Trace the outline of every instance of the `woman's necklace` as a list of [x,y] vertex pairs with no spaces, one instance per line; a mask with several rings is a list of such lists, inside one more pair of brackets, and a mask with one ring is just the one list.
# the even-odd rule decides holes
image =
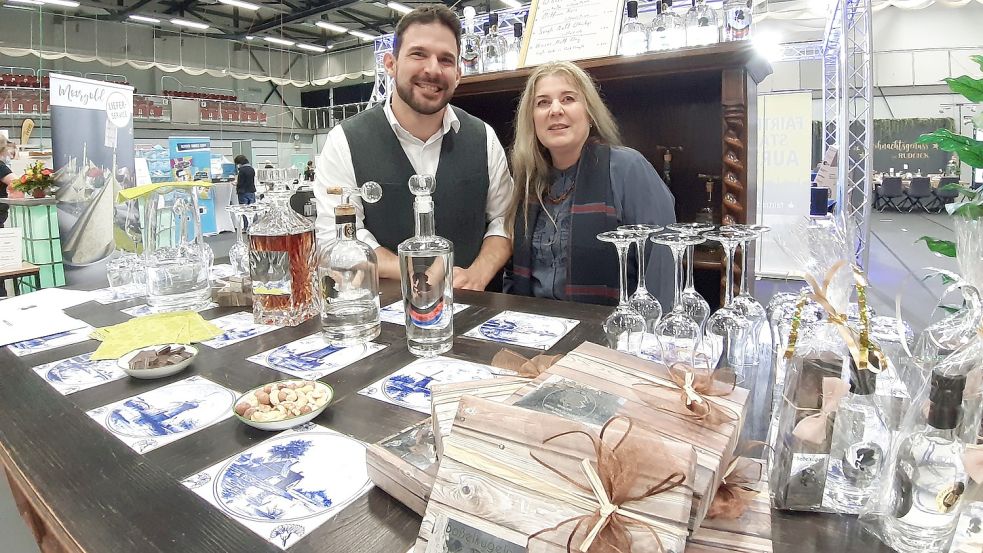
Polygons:
[[[546,195],[545,200],[552,205],[557,205],[562,203],[573,193],[575,186],[577,172],[576,168],[569,177],[570,183],[566,190],[558,197],[554,197],[548,194]],[[563,182],[568,177],[564,176],[558,182]]]

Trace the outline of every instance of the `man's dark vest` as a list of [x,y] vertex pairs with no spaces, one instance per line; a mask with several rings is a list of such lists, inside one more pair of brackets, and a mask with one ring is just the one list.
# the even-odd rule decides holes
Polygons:
[[[616,229],[620,224],[614,203],[610,175],[610,146],[588,143],[581,156],[575,182],[571,210],[571,239],[567,247],[568,271],[564,293],[567,300],[586,303],[616,305],[619,298],[619,266],[615,248],[610,244],[597,240],[596,235],[602,232]],[[526,231],[521,210],[516,217],[512,265],[507,291],[514,294],[530,296],[532,292],[531,272],[532,262],[531,232]],[[529,229],[535,229],[538,217],[545,216],[537,198],[530,198],[528,206]],[[631,255],[629,266],[629,294],[633,290],[637,279],[635,258]]]
[[[466,268],[474,261],[480,250],[486,229],[486,203],[489,184],[486,127],[482,121],[453,106],[447,106],[454,110],[461,124],[458,132],[450,131],[443,136],[439,161],[435,177],[437,186],[434,196],[436,233],[454,242],[454,265]],[[381,245],[395,253],[399,244],[414,234],[413,197],[408,188],[408,180],[415,172],[385,115],[383,105],[378,105],[341,123],[350,148],[356,181],[360,184],[369,181],[379,182],[383,189],[383,198],[375,204],[365,203],[365,227],[370,230]]]

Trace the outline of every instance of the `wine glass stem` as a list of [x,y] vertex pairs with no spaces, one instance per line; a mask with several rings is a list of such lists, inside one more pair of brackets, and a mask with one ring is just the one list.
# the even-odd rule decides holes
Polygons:
[[694,275],[694,252],[695,246],[687,246],[687,265],[686,290],[692,290],[694,287],[693,279]]
[[724,243],[725,253],[725,275],[726,273],[724,307],[730,304],[733,298],[733,288],[732,284],[733,280],[733,258],[736,245],[732,242]]
[[674,263],[674,301],[673,310],[681,309],[682,285],[682,273],[683,269],[682,264],[682,252],[680,248],[676,247],[671,247]]
[[747,287],[747,250],[748,240],[741,243],[741,251],[742,255],[741,260],[741,275],[739,291],[739,295],[745,294]]
[[619,257],[619,264],[620,306],[628,305],[627,280],[628,251],[630,243],[628,242],[616,242],[615,245],[617,249]]
[[643,237],[636,241],[638,258],[637,264],[638,266],[638,270],[637,274],[638,278],[636,292],[639,292],[643,290],[648,290],[645,286],[646,271],[645,256],[647,237]]

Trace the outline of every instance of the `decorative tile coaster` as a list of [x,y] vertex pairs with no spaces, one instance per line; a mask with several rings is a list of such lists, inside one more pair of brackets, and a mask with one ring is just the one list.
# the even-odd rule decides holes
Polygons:
[[435,383],[454,383],[487,379],[496,376],[495,369],[489,366],[446,357],[436,357],[432,359],[419,359],[407,365],[385,378],[360,391],[360,394],[427,414],[431,412],[431,395],[430,386]]
[[[123,313],[133,317],[137,317],[154,314],[154,312],[149,305],[145,304],[139,305],[120,310]],[[218,303],[210,302],[202,307],[194,311],[200,312],[219,307]]]
[[578,324],[578,320],[561,318],[511,311],[505,311],[465,333],[464,336],[542,350],[547,350],[552,347]]
[[238,393],[198,376],[193,376],[187,379],[89,411],[86,413],[119,439],[139,453],[146,453],[198,431],[230,417]]
[[94,330],[92,326],[88,326],[74,330],[62,332],[39,338],[21,341],[7,346],[8,350],[12,352],[15,356],[21,357],[46,351],[53,349],[86,341],[90,339],[89,334]]
[[210,269],[210,279],[213,280],[222,279],[230,277],[234,275],[235,271],[231,264],[221,264],[217,265],[213,265]]
[[338,347],[327,344],[320,333],[302,338],[270,350],[248,357],[247,360],[303,379],[314,380],[330,374],[385,348],[387,346],[371,342],[359,345],[346,347]]
[[146,296],[146,287],[137,283],[136,285],[130,285],[114,288],[108,287],[92,291],[94,301],[104,305],[140,298]]
[[90,361],[90,352],[59,361],[44,364],[33,368],[33,370],[60,393],[66,395],[126,377],[126,373],[118,367],[116,360]]
[[225,332],[221,335],[215,338],[200,343],[216,349],[220,349],[275,330],[281,327],[254,323],[253,312],[238,312],[214,319],[210,321]]
[[[405,326],[405,314],[403,301],[401,300],[380,308],[380,321]],[[454,303],[453,314],[457,314],[469,308],[470,304]]]
[[310,422],[279,434],[184,480],[185,485],[225,514],[277,546],[286,549],[314,530],[371,489],[372,485],[367,476],[364,444]]

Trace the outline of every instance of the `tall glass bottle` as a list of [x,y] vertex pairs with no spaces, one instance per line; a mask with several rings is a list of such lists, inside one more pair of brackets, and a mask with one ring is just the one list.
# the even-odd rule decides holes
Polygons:
[[625,22],[622,27],[619,46],[619,53],[622,55],[636,55],[646,52],[647,38],[645,27],[638,21],[638,4],[637,0],[629,0],[627,3],[627,17]]
[[876,489],[882,467],[889,452],[891,436],[881,408],[876,402],[877,374],[869,370],[859,370],[852,357],[847,357],[849,365],[849,376],[850,392],[840,402],[836,412],[830,451],[830,458],[825,490],[824,506],[830,508],[836,512],[857,514]]
[[714,44],[719,41],[718,19],[714,10],[706,4],[705,0],[692,0],[692,6],[687,12],[685,17],[686,31],[686,42],[687,46],[698,46]]
[[498,29],[499,17],[497,13],[489,14],[488,28],[486,33],[482,40],[481,45],[482,68],[485,73],[505,70],[505,58],[508,47],[504,39],[500,34]]
[[276,325],[296,326],[318,314],[314,225],[291,208],[289,202],[292,192],[282,182],[265,194],[269,208],[249,227],[250,253],[250,275],[252,283],[254,319],[256,323]]
[[465,27],[464,32],[461,37],[461,66],[463,75],[475,75],[481,73],[481,38],[478,34],[474,32],[476,10],[471,6],[466,6],[464,10]]
[[374,182],[367,182],[358,189],[329,189],[328,193],[343,194],[343,200],[335,209],[336,240],[320,252],[318,263],[318,280],[322,294],[321,309],[322,334],[327,342],[338,347],[365,343],[380,335],[381,326],[379,312],[378,268],[376,255],[370,246],[356,238],[356,217],[355,206],[349,203],[349,196],[357,194],[366,202],[373,203],[382,198],[381,186]]
[[728,41],[743,40],[748,38],[751,30],[752,16],[752,4],[751,0],[725,0],[723,5],[724,21],[724,40]]
[[706,204],[697,213],[694,219],[695,222],[707,224],[711,225],[715,225],[715,219],[713,205],[712,194],[714,181],[713,177],[706,175],[699,175],[698,178],[705,178]]
[[912,552],[943,551],[955,530],[968,482],[962,457],[965,445],[960,435],[960,424],[963,413],[962,404],[966,380],[966,374],[944,374],[937,371],[932,373],[927,416],[925,422],[900,438],[894,466],[894,516],[886,519],[892,547],[903,553]]
[[[666,0],[657,4],[657,15],[651,24],[648,43],[648,51],[666,50],[678,48],[685,46],[685,30],[681,19],[671,8],[672,4],[671,0]],[[672,157],[667,148],[666,155]]]
[[413,354],[422,357],[433,357],[449,351],[453,344],[453,246],[450,241],[435,234],[433,193],[436,186],[435,177],[428,175],[413,175],[409,181],[409,188],[415,198],[413,207],[416,221],[415,235],[401,243],[398,248],[408,350]]
[[513,70],[518,68],[521,52],[523,36],[523,23],[518,21],[513,24],[513,41],[508,45],[506,53],[506,70]]

